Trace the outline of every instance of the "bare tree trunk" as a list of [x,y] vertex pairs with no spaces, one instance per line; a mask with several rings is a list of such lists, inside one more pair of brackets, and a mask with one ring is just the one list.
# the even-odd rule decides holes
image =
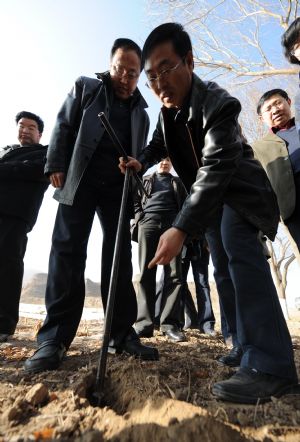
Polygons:
[[290,233],[287,227],[283,222],[282,224],[284,231],[284,232],[288,239],[294,255],[295,255],[295,257],[299,266],[300,266],[300,253],[296,243],[295,242]]
[[[275,286],[279,299],[283,313],[286,319],[289,319],[289,314],[287,304],[286,294],[287,280],[287,276],[288,268],[291,262],[295,259],[294,255],[290,256],[284,264],[287,249],[285,244],[280,240],[280,247],[282,256],[277,257],[272,243],[269,239],[267,242],[270,255],[269,263],[273,279]],[[283,271],[281,268],[283,264]]]

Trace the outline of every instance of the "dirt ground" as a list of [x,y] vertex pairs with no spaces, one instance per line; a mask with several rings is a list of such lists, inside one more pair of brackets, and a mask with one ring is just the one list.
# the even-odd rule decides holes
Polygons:
[[[154,337],[143,342],[159,348],[160,360],[156,362],[144,362],[120,355],[108,357],[104,394],[105,405],[101,407],[91,405],[91,393],[94,388],[102,328],[100,321],[83,321],[65,360],[59,370],[35,375],[24,374],[23,363],[35,350],[35,335],[40,325],[39,320],[21,318],[16,334],[7,342],[0,345],[0,441],[33,441],[52,440],[134,442],[163,442],[167,441],[194,442],[277,441],[300,442],[300,396],[287,396],[262,405],[248,406],[217,401],[210,392],[213,382],[229,377],[233,371],[217,364],[216,358],[227,351],[220,335],[214,338],[207,337],[196,330],[187,331],[187,342],[174,344],[169,342],[157,331]],[[299,320],[288,321],[294,344],[297,367],[300,374],[300,337]]]

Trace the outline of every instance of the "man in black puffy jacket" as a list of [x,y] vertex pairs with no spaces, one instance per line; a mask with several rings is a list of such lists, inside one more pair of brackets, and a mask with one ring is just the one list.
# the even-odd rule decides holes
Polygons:
[[49,180],[44,176],[44,169],[47,148],[39,143],[43,132],[44,124],[40,117],[30,112],[22,111],[17,114],[16,121],[18,129],[18,139],[20,144],[9,145],[0,150],[0,282],[1,286],[0,293],[0,342],[6,341],[9,336],[13,335],[18,321],[19,302],[21,293],[24,266],[23,261],[27,243],[27,235],[32,229],[36,222],[39,210],[43,200],[44,194],[49,184]]

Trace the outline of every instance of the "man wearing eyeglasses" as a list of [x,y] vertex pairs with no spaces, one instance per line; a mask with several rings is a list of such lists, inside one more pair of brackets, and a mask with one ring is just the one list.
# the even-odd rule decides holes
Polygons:
[[295,120],[292,116],[291,111],[291,101],[286,92],[281,89],[273,89],[264,93],[258,102],[257,111],[260,119],[270,129],[264,137],[253,144],[253,148],[256,156],[263,166],[267,173],[278,200],[281,218],[287,227],[295,243],[296,248],[300,251],[300,146],[299,135],[295,124]]
[[214,384],[211,391],[218,399],[251,404],[268,401],[273,396],[280,396],[291,390],[298,381],[294,360],[291,340],[268,265],[257,237],[260,230],[273,240],[278,227],[279,213],[276,198],[266,174],[258,161],[254,160],[252,148],[246,144],[238,123],[238,118],[241,108],[239,101],[231,96],[214,82],[204,82],[192,72],[194,67],[191,40],[180,24],[166,23],[153,30],[148,37],[143,47],[143,58],[149,85],[162,104],[157,126],[150,143],[139,157],[139,161],[132,159],[126,164],[121,161],[120,168],[133,167],[138,170],[146,163],[158,161],[164,154],[169,156],[176,171],[190,193],[184,203],[171,228],[162,234],[156,253],[149,266],[164,265],[180,252],[184,242],[189,237],[197,237],[201,232],[219,228],[220,241],[212,242],[208,235],[208,240],[214,266],[217,273],[225,269],[224,285],[228,282],[228,272],[233,285],[236,309],[237,339],[243,350],[240,368],[231,378]]
[[[122,38],[116,40],[111,50],[110,71],[97,75],[98,79],[80,77],[66,99],[59,113],[51,138],[45,171],[56,190],[54,197],[59,201],[59,205],[53,233],[46,293],[47,317],[37,336],[39,347],[33,356],[25,362],[25,371],[36,372],[58,368],[76,333],[81,317],[85,293],[84,273],[88,240],[95,213],[97,213],[102,229],[103,235],[101,269],[101,294],[104,307],[106,307],[118,220],[124,179],[118,168],[118,153],[112,141],[99,120],[98,113],[104,112],[127,153],[137,155],[146,142],[150,121],[144,107],[148,107],[136,86],[142,68],[141,59],[141,51],[138,45],[131,40]],[[137,317],[137,304],[132,278],[130,220],[133,216],[133,201],[127,206],[127,214],[123,228],[121,250],[109,352],[119,353],[123,352],[147,360],[158,360],[157,349],[142,345],[132,326]]]

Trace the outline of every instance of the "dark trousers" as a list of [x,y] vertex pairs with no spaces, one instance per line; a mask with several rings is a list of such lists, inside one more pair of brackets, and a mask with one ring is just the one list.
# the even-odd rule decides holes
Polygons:
[[214,277],[219,298],[221,322],[221,330],[226,343],[232,343],[233,347],[239,345],[237,335],[236,311],[235,290],[228,265],[228,258],[225,251],[222,239],[221,227],[222,216],[220,212],[213,227],[208,228],[205,235],[209,246],[214,270]]
[[[150,218],[146,216],[139,222],[138,245],[140,276],[137,299],[138,303],[138,313],[135,328],[138,332],[152,332],[154,328],[156,293],[156,268],[148,269],[149,262],[154,257],[161,234],[171,226],[175,215]],[[181,257],[177,256],[171,261],[169,265],[164,266],[165,278],[165,282],[161,304],[160,326],[162,331],[174,326],[181,328],[180,314],[181,294],[182,281],[181,270]]]
[[195,283],[195,287],[197,304],[197,312],[195,308],[193,299],[186,282],[184,289],[183,303],[185,320],[185,328],[192,326],[196,318],[196,325],[201,331],[212,330],[214,329],[215,319],[212,307],[209,282],[208,277],[209,253],[204,247],[201,251],[201,256],[194,257],[191,259],[186,258],[182,265],[182,270],[183,280],[186,281],[190,265],[192,266],[193,278]]
[[24,268],[23,259],[25,254],[27,243],[27,234],[30,230],[29,226],[21,219],[14,217],[4,216],[0,216],[0,282],[1,286],[0,299],[0,333],[13,334],[17,325],[19,317],[19,304],[21,293]]
[[250,367],[280,377],[296,380],[297,376],[294,362],[292,345],[290,335],[281,308],[268,263],[263,253],[261,245],[258,240],[258,232],[256,228],[246,221],[229,206],[225,205],[220,221],[221,231],[221,239],[225,253],[220,257],[222,247],[216,248],[216,243],[209,245],[214,265],[219,263],[221,267],[227,263],[235,293],[237,338],[243,349],[243,355],[241,363],[241,367]]
[[[60,204],[58,208],[52,239],[52,246],[49,261],[49,270],[46,291],[46,300],[47,316],[43,325],[38,334],[38,343],[51,339],[58,343],[63,342],[67,349],[75,336],[81,317],[84,303],[85,291],[85,285],[84,274],[88,241],[95,213],[97,213],[102,229],[103,235],[101,269],[101,293],[103,304],[105,309],[108,294],[111,270],[122,192],[122,188],[115,189],[111,188],[95,189],[87,184],[82,182],[72,206]],[[118,345],[129,334],[133,331],[132,326],[135,322],[137,311],[136,298],[132,280],[131,246],[130,229],[130,216],[128,213],[122,234],[123,238],[115,300],[111,334],[112,345]]]

